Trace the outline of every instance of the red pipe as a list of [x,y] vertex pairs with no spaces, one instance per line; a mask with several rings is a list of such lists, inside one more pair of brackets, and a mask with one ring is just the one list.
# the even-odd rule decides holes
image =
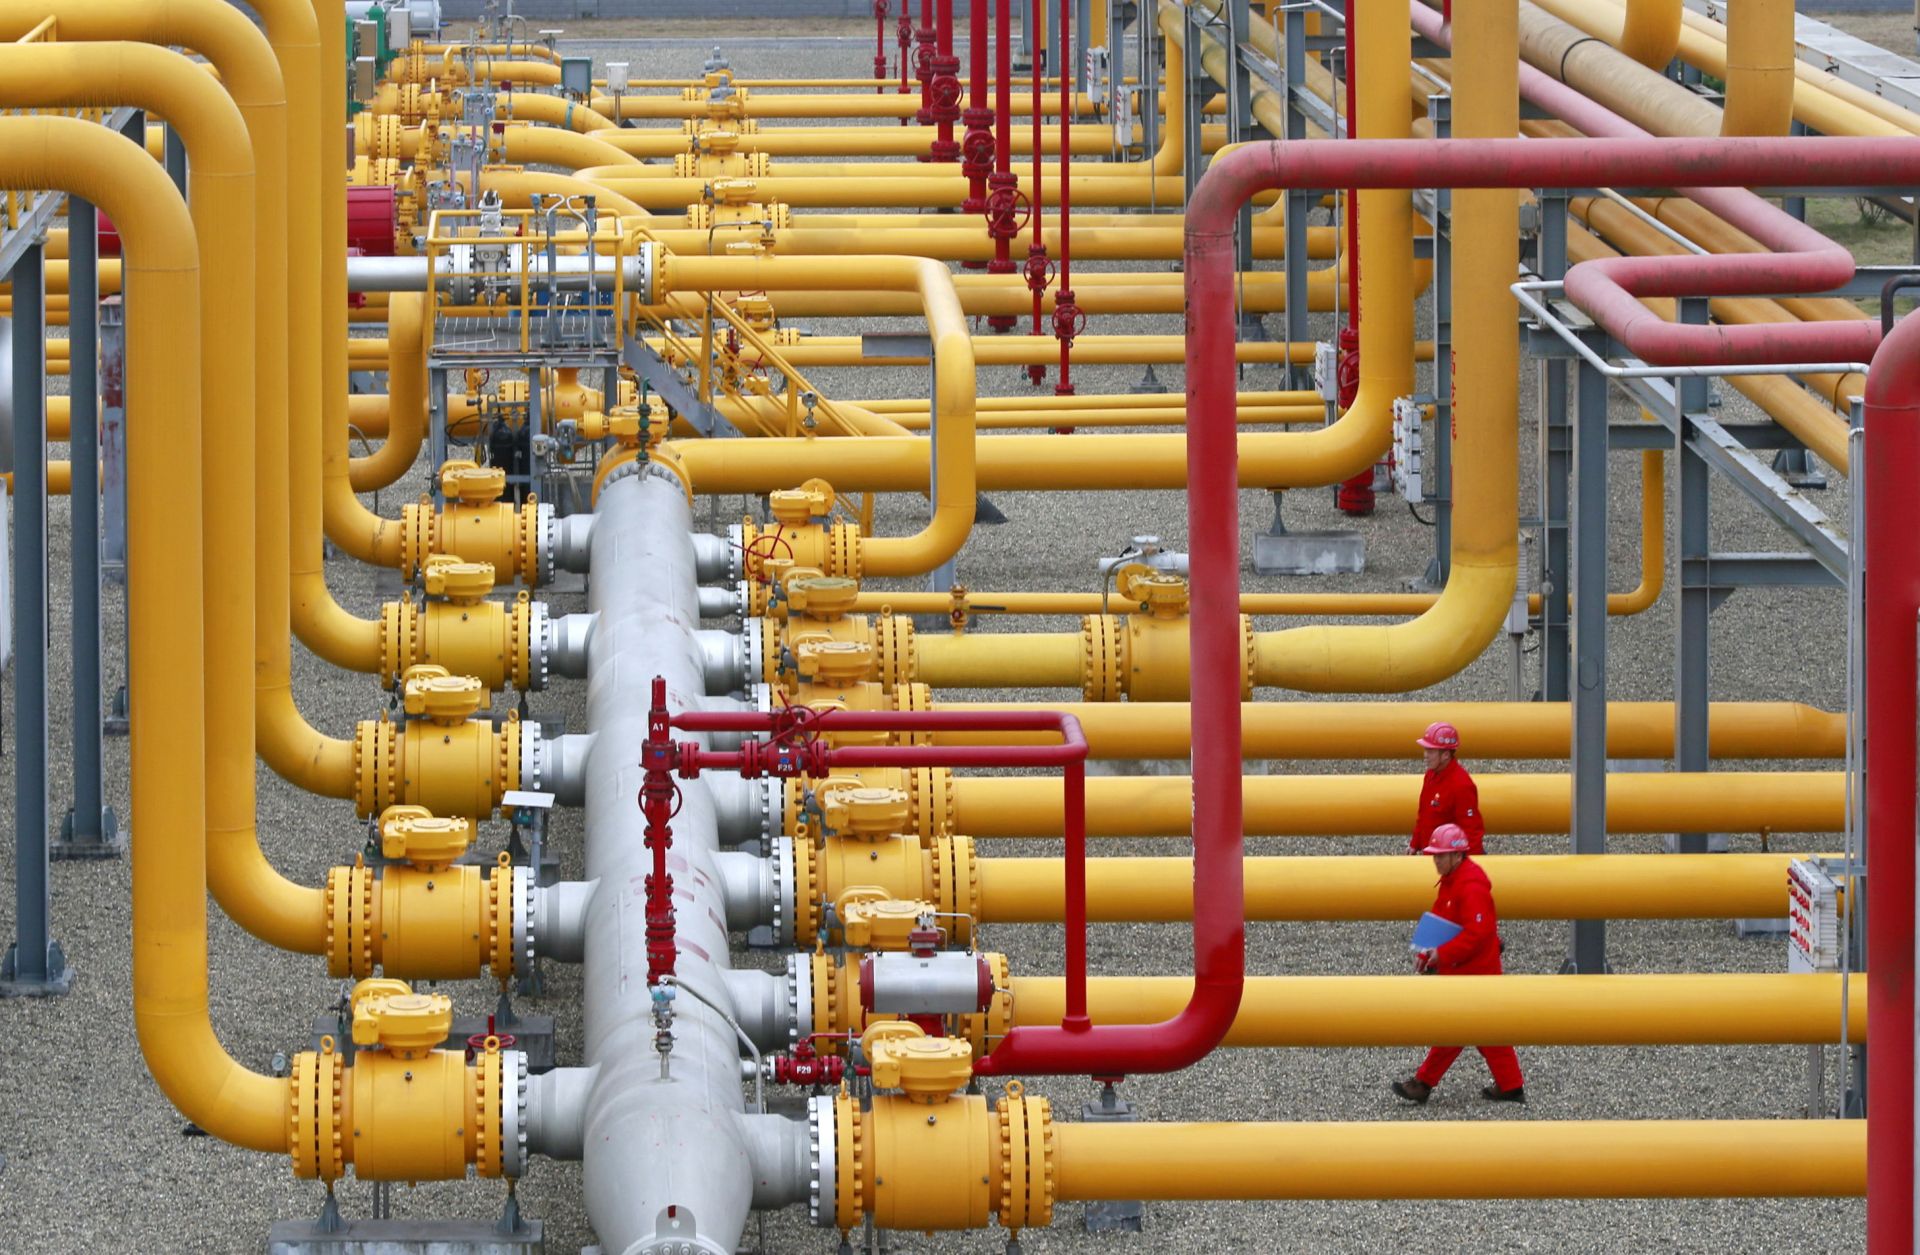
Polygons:
[[[1612,284],[1600,284],[1584,265],[1568,275],[1568,298],[1598,317],[1595,301],[1610,314],[1600,320],[1628,351],[1653,364],[1671,364],[1675,359],[1652,355],[1684,350],[1697,365],[1780,361],[1865,361],[1872,356],[1881,334],[1876,323],[1775,324],[1775,335],[1748,335],[1759,329],[1668,323],[1611,286],[1631,288],[1635,295],[1682,295],[1661,289],[1662,278],[1672,272],[1674,258],[1623,258],[1591,263],[1612,277]],[[1676,188],[1773,251],[1782,268],[1747,280],[1760,286],[1711,288],[1726,293],[1816,291],[1844,284],[1854,273],[1852,256],[1846,249],[1743,187]],[[1519,67],[1521,96],[1590,136],[1617,139],[1652,139],[1649,133],[1541,71],[1523,64]],[[1415,0],[1408,6],[1413,26],[1422,35],[1451,48],[1451,30],[1433,10]]]
[[[1032,107],[1032,174],[1028,216],[1031,224],[1032,234],[1023,274],[1032,298],[1032,336],[1043,335],[1042,305],[1044,293],[1053,276],[1043,236],[1044,198],[1042,153],[1043,149],[1043,71],[1046,58],[1035,37],[1031,68],[1030,100]],[[1037,387],[1044,381],[1045,366],[1038,362],[1026,367],[1030,383]],[[1066,4],[1072,0],[1058,0]]]
[[[1152,1029],[1152,1060],[1165,1068],[1183,1067],[1207,1055],[1233,1021],[1244,983],[1238,505],[1233,232],[1239,207],[1260,191],[1317,188],[1696,186],[1914,184],[1920,180],[1920,139],[1733,139],[1657,140],[1297,141],[1248,145],[1214,160],[1187,206],[1185,258],[1187,409],[1194,897],[1195,992],[1180,1016]],[[1911,845],[1914,815],[1913,605],[1920,605],[1920,553],[1901,555],[1906,610],[1898,637],[1882,647],[1897,656],[1881,690],[1900,695],[1893,717],[1906,723],[1875,747],[1902,775],[1882,774],[1878,786],[1900,796],[1875,818],[1884,842]],[[1900,998],[1899,972],[1906,972],[1906,1005],[1895,1002],[1890,1033],[1905,1034],[1908,1049],[1879,1066],[1908,1072],[1879,1095],[1910,1131],[1913,855],[1910,847],[1881,867],[1882,927],[1895,928],[1889,998]],[[1659,295],[1709,295],[1730,281],[1745,291],[1793,292],[1803,259],[1747,254],[1729,257],[1665,258]],[[1606,262],[1587,262],[1568,277],[1587,272],[1586,294],[1631,293],[1612,282]],[[1905,1194],[1911,1186],[1911,1136],[1904,1157],[1881,1169],[1893,1183],[1880,1192]],[[1906,396],[1920,395],[1920,355],[1911,346],[1899,366]],[[1641,355],[1665,363],[1684,363],[1693,342]],[[1904,514],[1883,542],[1894,549],[1910,542],[1911,522]],[[1886,510],[1900,510],[1905,488],[1880,493]],[[1609,316],[1574,297],[1610,331]],[[1788,336],[1776,350],[1797,353],[1799,344]],[[1891,480],[1896,458],[1877,454]]]
[[1865,387],[1865,550],[1867,810],[1867,951],[1876,1007],[1872,1048],[1868,1052],[1867,1250],[1873,1255],[1913,1251],[1915,1044],[1916,615],[1920,613],[1920,549],[1911,479],[1920,462],[1920,320],[1910,316],[1897,323],[1873,359]]
[[[989,274],[1009,275],[1016,271],[1010,255],[1011,242],[1019,233],[1018,210],[1020,198],[1016,179],[1011,170],[1011,0],[995,0],[994,30],[995,48],[994,84],[995,88],[994,171],[988,178],[987,216],[988,228],[995,245],[995,255],[986,268]],[[1006,315],[991,315],[987,321],[995,333],[1004,333],[1016,326],[1016,318]],[[986,0],[972,0],[983,5]]]
[[[1347,189],[1345,206],[1348,316],[1338,335],[1337,400],[1343,413],[1355,403],[1360,379],[1360,240],[1355,189]],[[1362,136],[1357,117],[1356,1],[1346,0],[1344,26],[1345,65],[1344,74],[1347,133],[1352,139]],[[1373,467],[1368,467],[1339,485],[1335,491],[1335,507],[1351,516],[1372,515],[1376,503],[1373,488]]]
[[[1085,313],[1075,303],[1070,272],[1071,161],[1070,130],[1073,108],[1074,59],[1071,32],[1071,17],[1074,5],[1070,0],[1058,0],[1060,13],[1059,28],[1061,156],[1057,164],[1059,171],[1059,282],[1052,319],[1054,333],[1060,344],[1059,378],[1055,388],[1055,395],[1070,396],[1075,394],[1070,372],[1070,351],[1075,338],[1085,330]],[[1071,426],[1053,429],[1063,434],[1072,432]],[[1036,101],[1036,133],[1038,129],[1038,110]]]
[[[911,119],[920,126],[927,126],[932,122],[931,85],[936,48],[937,32],[934,23],[934,6],[937,0],[920,0],[920,25],[914,32],[913,69],[921,97],[920,106]],[[923,155],[919,160],[926,161],[927,157]],[[910,1],[903,0],[903,5]]]
[[928,89],[930,119],[939,127],[928,158],[937,163],[951,163],[959,160],[960,148],[954,137],[954,124],[960,116],[961,85],[958,78],[959,63],[953,52],[953,0],[936,0],[936,40]]
[[[969,180],[969,192],[961,207],[963,213],[985,213],[987,209],[987,178],[994,171],[995,142],[992,130],[993,113],[988,95],[988,71],[989,39],[987,9],[988,0],[970,0],[969,13],[971,26],[969,39],[970,91],[969,105],[962,115],[966,128],[961,146],[962,170]],[[971,261],[962,263],[965,268],[979,269],[986,263]]]
[[[900,79],[899,94],[909,94],[909,70],[911,62],[910,47],[915,33],[911,13],[911,0],[901,0],[901,11],[896,26],[896,37],[898,50]],[[902,126],[908,125],[910,118],[903,117],[899,120]]]
[[[777,712],[684,712],[671,718],[672,727],[685,731],[761,731],[775,734],[769,742],[747,741],[736,751],[707,751],[693,742],[674,747],[677,769],[690,777],[703,770],[728,769],[747,775],[824,775],[833,767],[1058,767],[1063,769],[1065,854],[1065,1009],[1060,1026],[1016,1026],[992,1052],[974,1063],[978,1074],[1109,1074],[1172,1070],[1190,1062],[1182,1042],[1160,1043],[1163,1026],[1093,1026],[1087,1012],[1085,763],[1088,747],[1078,720],[1070,714],[1043,711],[819,712],[791,707]],[[1058,745],[984,746],[907,745],[824,748],[817,734],[827,730],[912,732],[957,731],[989,732],[1056,731],[1062,738]],[[1196,952],[1200,951],[1199,926],[1196,922]]]

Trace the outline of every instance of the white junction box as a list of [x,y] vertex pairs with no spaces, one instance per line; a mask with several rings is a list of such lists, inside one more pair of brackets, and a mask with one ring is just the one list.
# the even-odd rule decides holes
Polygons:
[[1338,370],[1338,351],[1335,345],[1329,342],[1316,342],[1313,369],[1313,376],[1315,388],[1327,403],[1337,404],[1339,395]]
[[1794,859],[1788,867],[1788,972],[1793,973],[1837,972],[1841,969],[1846,943],[1842,914],[1845,888],[1811,860]]
[[1392,403],[1393,423],[1393,438],[1391,463],[1394,488],[1404,500],[1417,505],[1423,501],[1422,465],[1423,441],[1422,405],[1413,397],[1399,397]]

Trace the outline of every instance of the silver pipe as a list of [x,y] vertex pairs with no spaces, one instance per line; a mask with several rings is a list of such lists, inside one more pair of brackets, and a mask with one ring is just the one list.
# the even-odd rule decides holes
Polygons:
[[701,618],[710,620],[736,617],[744,614],[744,605],[737,589],[722,587],[703,587],[698,590],[698,601]]
[[692,536],[696,565],[696,579],[703,584],[725,581],[731,577],[735,561],[735,554],[725,537],[705,533],[697,533]]
[[678,951],[675,978],[692,995],[673,1000],[664,1078],[648,982],[644,900],[634,892],[651,869],[638,797],[643,778],[638,749],[645,739],[651,682],[661,675],[674,708],[708,707],[699,641],[691,514],[684,493],[653,476],[631,476],[609,485],[601,495],[593,539],[592,607],[599,615],[590,646],[585,784],[587,875],[599,882],[586,913],[583,978],[584,1052],[595,1073],[583,1112],[583,1185],[590,1220],[606,1249],[625,1253],[679,1251],[732,1255],[756,1201],[806,1196],[798,1174],[806,1130],[776,1117],[746,1118],[740,1080],[738,1042],[727,1018],[702,1003],[728,1008],[729,943],[717,850],[720,840],[714,776],[682,780],[673,831]]
[[562,1067],[529,1077],[527,1088],[527,1138],[529,1151],[560,1160],[577,1160],[581,1158],[585,1132],[587,1103],[595,1081],[595,1069],[588,1067]]
[[552,564],[563,570],[575,573],[585,573],[589,570],[592,530],[596,516],[590,512],[562,517],[556,520],[553,536]]
[[[622,271],[622,281],[630,290],[646,286],[649,277],[645,257],[629,257],[621,267],[609,256],[568,255],[551,258],[537,251],[525,258],[526,282],[545,286],[550,277],[561,289],[582,290],[597,282],[610,292],[617,270]],[[423,256],[348,258],[348,289],[355,292],[426,292],[429,278],[427,258]],[[498,271],[498,279],[519,283],[519,268],[509,262],[510,268]],[[470,281],[488,277],[488,273],[462,272],[461,280]],[[452,275],[440,275],[443,286],[451,281]]]
[[768,859],[752,853],[721,851],[715,855],[715,863],[720,873],[725,907],[724,913],[729,929],[739,931],[770,923],[773,918],[778,897],[773,870]]
[[549,674],[572,679],[586,679],[588,672],[588,657],[594,617],[591,613],[563,615],[557,618],[546,618],[539,639],[546,670]]
[[531,894],[531,929],[536,955],[567,963],[579,963],[583,956],[587,912],[597,888],[597,883],[563,881],[551,886],[534,887]]
[[696,633],[696,640],[701,653],[705,681],[708,692],[731,693],[743,690],[747,681],[741,638],[734,633],[716,630],[701,630]]

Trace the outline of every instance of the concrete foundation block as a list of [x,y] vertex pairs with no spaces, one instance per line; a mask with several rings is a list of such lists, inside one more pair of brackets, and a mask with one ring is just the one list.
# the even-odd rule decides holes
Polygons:
[[1365,570],[1365,538],[1358,531],[1334,530],[1330,531],[1304,531],[1281,534],[1262,533],[1254,537],[1254,570],[1260,575],[1315,575],[1358,574]]

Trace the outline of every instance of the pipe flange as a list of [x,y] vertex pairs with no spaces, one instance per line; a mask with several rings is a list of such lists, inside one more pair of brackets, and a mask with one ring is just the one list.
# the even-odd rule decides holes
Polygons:
[[836,1227],[835,1205],[837,1181],[837,1159],[836,1098],[832,1094],[810,1098],[808,1105],[809,1164],[812,1174],[809,1184],[809,1219],[812,1224],[822,1227]]
[[519,789],[530,792],[543,792],[546,747],[545,738],[540,734],[538,722],[521,725],[519,741]]
[[502,1089],[500,1099],[501,1132],[500,1169],[502,1177],[517,1178],[524,1174],[527,1164],[528,1144],[527,1140],[529,1069],[526,1053],[518,1050],[501,1051],[500,1081]]
[[763,840],[769,840],[784,834],[787,803],[787,782],[770,776],[759,783],[760,799],[761,827]]
[[741,636],[742,640],[744,675],[746,684],[750,686],[766,682],[763,651],[765,630],[764,620],[758,617],[748,617],[743,620]]
[[730,582],[739,582],[745,579],[744,561],[745,549],[745,537],[742,523],[729,524],[724,534],[728,544],[729,564],[725,578]]
[[794,944],[794,928],[798,913],[794,897],[796,882],[793,872],[794,847],[792,839],[777,835],[769,844],[769,860],[771,865],[773,881],[771,927],[777,945],[790,945]]
[[626,478],[640,475],[645,468],[639,460],[627,460],[609,470],[600,484],[599,492],[604,493],[608,488]]
[[547,604],[541,600],[532,600],[527,610],[528,625],[526,635],[528,687],[535,692],[547,689],[550,676],[552,618]]
[[788,1043],[790,1048],[813,1032],[813,982],[810,968],[815,959],[811,954],[792,953],[788,955],[786,960],[789,1019]]
[[656,305],[656,254],[658,246],[650,242],[643,242],[636,251],[633,261],[634,269],[627,281],[629,293],[637,298],[642,307]]
[[512,895],[513,940],[515,969],[522,972],[532,972],[537,942],[536,924],[532,907],[535,888],[534,882],[535,870],[528,867],[514,867],[513,872]]
[[522,557],[522,579],[529,586],[550,587],[554,580],[558,542],[554,506],[550,503],[530,498],[527,504],[528,516],[525,523],[527,545]]

